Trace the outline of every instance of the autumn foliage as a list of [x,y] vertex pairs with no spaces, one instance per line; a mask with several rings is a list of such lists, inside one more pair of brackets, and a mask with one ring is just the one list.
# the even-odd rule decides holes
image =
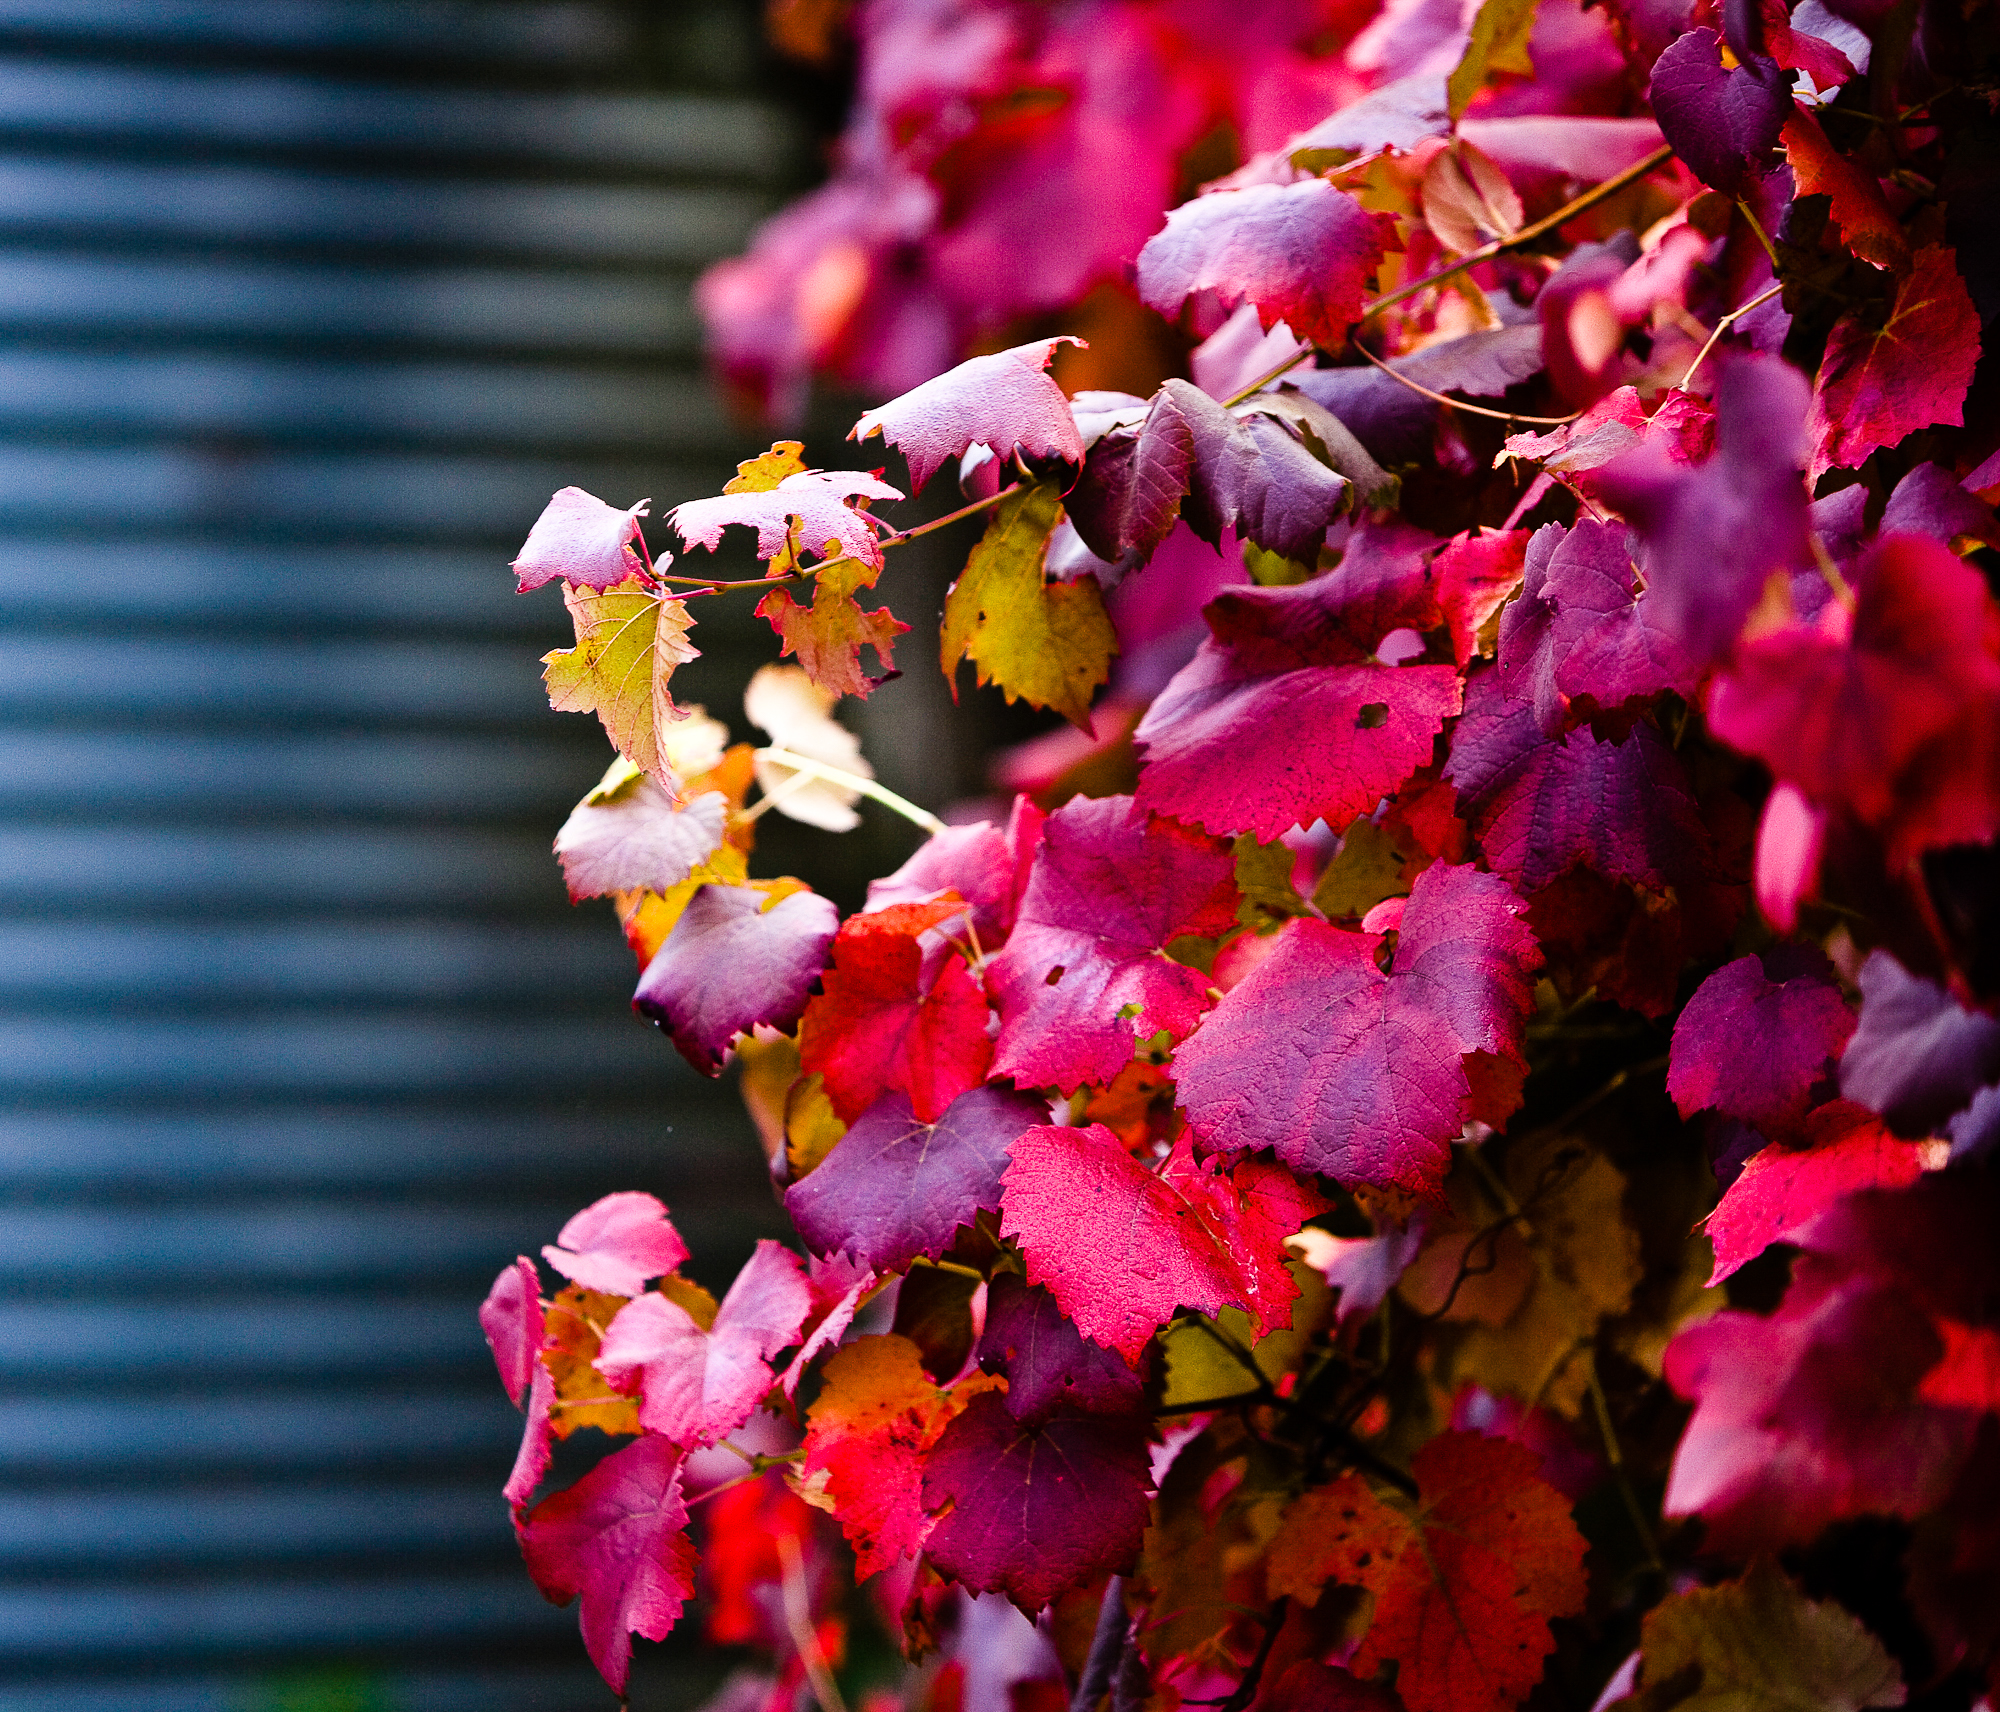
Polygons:
[[[791,440],[664,514],[683,557],[649,550],[637,506],[558,493],[516,561],[522,589],[561,583],[577,644],[546,659],[552,703],[598,714],[619,756],[556,841],[573,896],[611,898],[642,968],[634,1004],[701,1073],[738,1072],[797,1245],[765,1241],[717,1300],[657,1199],[614,1194],[502,1273],[480,1317],[527,1429],[508,1493],[529,1570],[622,1691],[634,1642],[695,1620],[741,1664],[717,1708],[1280,1712],[1967,1706],[2000,1687],[2000,605],[2000,423],[1981,343],[1999,306],[1994,13],[1956,0],[1387,0],[872,1],[857,8],[783,0],[772,28],[799,51],[854,58],[856,97],[830,178],[701,285],[720,375],[781,419],[822,375],[880,398],[850,435],[885,471],[814,468]],[[1001,765],[1021,794],[943,821],[882,788],[836,712],[931,646],[888,610],[898,545],[965,516],[969,550],[937,635],[943,670],[1069,722]],[[848,917],[795,879],[750,876],[765,809],[840,833],[865,796],[918,822],[928,840]],[[759,599],[780,656],[750,687],[755,748],[671,691],[709,600]],[[548,1491],[553,1441],[584,1432],[613,1447],[580,1480]],[[698,567],[730,530],[754,540],[764,575],[720,582]],[[897,525],[901,501],[955,474],[965,504]]]

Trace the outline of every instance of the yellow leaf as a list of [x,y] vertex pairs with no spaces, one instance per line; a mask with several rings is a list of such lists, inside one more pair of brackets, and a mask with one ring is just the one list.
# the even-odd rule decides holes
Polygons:
[[804,443],[796,441],[781,441],[773,444],[769,451],[737,464],[738,474],[722,487],[724,495],[775,490],[787,477],[803,472],[807,467],[803,458]]
[[678,787],[666,760],[662,737],[670,724],[684,717],[667,690],[672,670],[700,654],[685,638],[693,623],[682,601],[650,593],[636,577],[603,592],[567,587],[564,599],[576,626],[577,646],[544,655],[545,679],[551,706],[559,711],[596,712],[619,753],[671,789]]
[[1474,21],[1466,51],[1446,83],[1450,114],[1455,124],[1494,70],[1532,77],[1535,71],[1528,50],[1536,13],[1537,0],[1484,0]]
[[824,1077],[818,1071],[793,1083],[783,1111],[788,1161],[794,1182],[810,1174],[846,1133],[847,1126],[840,1120],[824,1090]]
[[629,1298],[570,1284],[557,1293],[546,1308],[541,1359],[554,1384],[555,1396],[550,1413],[550,1427],[556,1438],[566,1438],[580,1427],[594,1427],[611,1434],[635,1434],[640,1431],[636,1399],[618,1394],[594,1366],[604,1330]]
[[1056,711],[1088,733],[1091,694],[1108,678],[1109,662],[1119,647],[1095,580],[1086,576],[1072,583],[1048,583],[1043,575],[1048,537],[1062,514],[1057,489],[1045,484],[1019,491],[1001,504],[947,599],[941,638],[941,663],[948,678],[963,658],[974,660],[979,683],[998,683],[1009,702],[1019,699]]

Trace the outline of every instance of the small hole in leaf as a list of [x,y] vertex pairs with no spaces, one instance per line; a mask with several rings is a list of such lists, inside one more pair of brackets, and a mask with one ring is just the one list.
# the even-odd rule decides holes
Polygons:
[[1384,702],[1367,703],[1360,709],[1356,719],[1356,729],[1372,730],[1381,728],[1386,722],[1388,715],[1388,705]]
[[1065,966],[1054,966],[1045,977],[1045,984],[1051,986],[1058,984],[1065,972]]

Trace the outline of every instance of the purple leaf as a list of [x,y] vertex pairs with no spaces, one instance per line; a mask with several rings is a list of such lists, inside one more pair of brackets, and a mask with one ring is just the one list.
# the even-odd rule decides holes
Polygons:
[[523,1255],[498,1275],[477,1316],[491,1349],[506,1392],[517,1408],[521,1406],[536,1369],[543,1328],[538,1276],[532,1260]]
[[861,416],[847,437],[863,442],[876,432],[905,452],[915,490],[921,490],[939,467],[980,443],[1004,463],[1018,451],[1032,458],[1053,457],[1080,464],[1085,451],[1067,399],[1045,372],[1058,343],[1085,344],[1066,336],[1046,339],[972,359]]
[[656,1292],[640,1295],[620,1309],[604,1333],[595,1366],[616,1389],[629,1390],[637,1382],[641,1426],[685,1448],[713,1444],[743,1424],[776,1380],[769,1358],[796,1341],[811,1306],[811,1293],[797,1257],[774,1241],[762,1239],[719,1306],[713,1325],[705,1332],[681,1305]]
[[770,904],[770,894],[752,887],[707,885],[697,890],[643,974],[633,998],[634,1007],[667,1031],[688,1061],[705,1074],[717,1075],[733,1037],[761,1023],[782,1028],[797,1020],[839,925],[834,904],[810,892],[789,893]]
[[1684,1007],[1673,1031],[1668,1088],[1684,1117],[1710,1108],[1753,1125],[1769,1137],[1795,1129],[1815,1104],[1819,1084],[1830,1078],[1856,1023],[1822,954],[1789,959],[1802,966],[1794,970],[1774,954],[1742,957],[1711,974]]
[[1730,198],[1741,195],[1746,178],[1778,143],[1782,126],[1793,110],[1789,79],[1768,56],[1756,55],[1729,71],[1722,68],[1720,36],[1706,28],[1688,31],[1660,55],[1652,70],[1650,98],[1663,135],[1701,181]]
[[[517,572],[519,592],[527,592],[560,578],[574,587],[603,591],[647,570],[644,559],[632,550],[634,540],[644,547],[638,519],[646,515],[650,500],[643,500],[623,512],[579,488],[568,486],[555,494],[532,528],[512,568]],[[671,554],[660,560],[660,569],[672,563]]]
[[666,1207],[654,1196],[637,1190],[609,1194],[573,1216],[560,1230],[556,1245],[544,1245],[543,1256],[552,1267],[585,1288],[613,1294],[634,1295],[643,1289],[647,1281],[675,1270],[688,1257],[687,1247],[670,1221]]
[[903,1270],[917,1255],[938,1256],[981,1209],[998,1211],[1009,1146],[1027,1128],[1050,1121],[1045,1100],[990,1084],[959,1096],[934,1124],[915,1119],[907,1095],[892,1092],[862,1114],[814,1171],[786,1191],[785,1206],[804,1242],[819,1255],[843,1252],[876,1271]]
[[1934,983],[1909,973],[1889,952],[1871,952],[1858,974],[1862,998],[1859,1021],[1840,1064],[1841,1095],[1877,1111],[1900,1133],[1927,1133],[1964,1107],[1981,1087],[2000,1078],[2000,1020],[1966,1009]]
[[681,883],[721,845],[729,809],[727,797],[718,792],[705,792],[682,806],[650,776],[641,775],[608,801],[583,800],[573,811],[554,839],[572,901],[624,891],[645,890],[662,893]]
[[1132,1415],[1144,1412],[1144,1379],[1115,1351],[1083,1337],[1049,1291],[1011,1272],[1000,1272],[991,1282],[977,1355],[981,1368],[1007,1377],[1006,1408],[1015,1419],[1035,1425],[1064,1407],[1087,1413]]
[[[1951,474],[1936,463],[1921,463],[1912,468],[1901,480],[1887,502],[1880,524],[1881,533],[1919,533],[1948,544],[1960,536],[1969,537],[1990,546],[2000,546],[2000,526],[1991,507],[1972,493],[1967,492]],[[1866,497],[1867,487],[1858,483],[1852,491]]]

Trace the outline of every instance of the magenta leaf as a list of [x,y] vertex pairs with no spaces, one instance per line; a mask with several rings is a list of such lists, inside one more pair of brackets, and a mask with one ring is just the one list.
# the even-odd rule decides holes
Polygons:
[[1934,983],[1909,973],[1889,952],[1876,949],[1863,964],[1858,977],[1862,998],[1859,1020],[1839,1065],[1841,1095],[1880,1113],[1899,1133],[1926,1133],[1965,1106],[1980,1088],[2000,1078],[2000,1020],[1968,1009]]
[[1067,336],[1046,339],[970,360],[863,414],[847,437],[862,441],[879,432],[908,458],[914,489],[921,491],[938,468],[978,443],[1006,463],[1017,451],[1031,458],[1056,458],[1072,464],[1081,463],[1085,451],[1067,400],[1045,371],[1058,343],[1084,344]]
[[669,1033],[685,1058],[704,1074],[717,1075],[733,1037],[761,1023],[783,1028],[798,1019],[839,925],[834,904],[810,892],[789,893],[772,903],[768,892],[752,888],[708,884],[697,890],[644,972],[633,998],[634,1007]]
[[552,1267],[585,1288],[620,1295],[637,1295],[647,1281],[675,1270],[688,1256],[686,1245],[670,1221],[666,1207],[654,1196],[637,1190],[609,1194],[571,1217],[559,1232],[556,1245],[544,1245],[543,1256]]
[[1027,797],[1019,796],[1004,831],[989,822],[947,827],[934,835],[893,873],[869,883],[867,908],[872,911],[903,903],[929,901],[945,891],[955,891],[971,908],[971,926],[984,952],[996,951],[1010,935],[1046,815]]
[[863,472],[805,470],[786,477],[773,489],[729,494],[683,503],[667,515],[686,545],[716,549],[724,529],[732,524],[752,527],[758,532],[758,556],[767,560],[782,550],[795,525],[802,549],[828,558],[845,554],[879,570],[884,561],[873,515],[846,504],[847,498],[901,499],[902,492]]
[[1435,735],[1461,702],[1458,674],[1451,665],[1386,665],[1372,651],[1395,628],[1427,628],[1441,620],[1435,589],[1421,561],[1393,554],[1381,561],[1359,552],[1332,572],[1295,587],[1224,591],[1204,612],[1212,634],[1154,702],[1134,733],[1143,760],[1137,799],[1153,810],[1196,822],[1221,835],[1253,832],[1262,843],[1319,818],[1340,826],[1369,811],[1430,757]]
[[530,1573],[545,1597],[559,1605],[579,1596],[581,1629],[591,1659],[612,1689],[622,1694],[628,1677],[632,1634],[662,1640],[674,1626],[686,1601],[694,1596],[696,1550],[684,1530],[688,1518],[681,1492],[681,1450],[661,1438],[646,1436],[603,1459],[575,1485],[544,1500],[520,1523],[521,1544]]
[[1002,1398],[988,1392],[977,1397],[947,1427],[925,1462],[923,1498],[926,1509],[944,1510],[925,1542],[925,1552],[936,1569],[976,1590],[1002,1592],[1028,1611],[1107,1571],[1130,1567],[1149,1518],[1150,1481],[1145,1429],[1139,1418],[1063,1414],[1032,1425],[1015,1420]]
[[1212,1313],[1229,1306],[1246,1310],[1260,1331],[1289,1326],[1297,1287],[1287,1267],[1282,1241],[1327,1205],[1317,1193],[1268,1161],[1249,1161],[1226,1171],[1214,1160],[1197,1165],[1185,1137],[1156,1172],[1145,1168],[1099,1123],[1085,1129],[1049,1125],[1031,1130],[1014,1143],[1004,1182],[1002,1232],[1020,1242],[1030,1282],[1045,1286],[1080,1333],[1135,1363],[1151,1335],[1181,1307]]
[[1025,1086],[1057,1086],[1069,1093],[1083,1082],[1108,1083],[1130,1059],[1136,1042],[1164,1030],[1177,1039],[1187,1034],[1206,1005],[1207,977],[1162,955],[1173,939],[1224,933],[1236,924],[1235,859],[1228,843],[1147,813],[1129,797],[1075,798],[1048,818],[1012,938],[987,968],[988,988],[1001,1015],[992,1073]]
[[1594,472],[1597,491],[1635,525],[1642,541],[1641,562],[1655,614],[1651,626],[1678,641],[1691,665],[1706,665],[1726,653],[1772,572],[1811,568],[1802,441],[1810,391],[1803,377],[1779,359],[1745,356],[1725,365],[1718,394],[1715,456],[1692,470],[1664,444],[1643,445]]
[[1371,212],[1321,178],[1213,192],[1180,205],[1138,254],[1137,277],[1141,299],[1170,317],[1196,292],[1212,290],[1225,310],[1247,300],[1255,305],[1266,329],[1282,319],[1299,336],[1335,350],[1359,311],[1369,282],[1394,239],[1393,218]]
[[1517,894],[1498,876],[1441,864],[1427,869],[1415,880],[1387,975],[1375,963],[1381,935],[1348,932],[1308,918],[1286,923],[1271,954],[1221,1000],[1196,1035],[1175,1053],[1175,1078],[1182,1106],[1203,1143],[1229,1152],[1269,1147],[1294,1170],[1323,1173],[1341,1181],[1436,1192],[1450,1163],[1450,1145],[1472,1118],[1496,1123],[1506,1115],[1485,1074],[1474,1076],[1468,1055],[1484,1055],[1519,1073],[1521,1044],[1540,955]]
[[1430,137],[1448,134],[1452,124],[1445,76],[1421,72],[1401,77],[1351,102],[1287,141],[1282,152],[1290,156],[1322,151],[1341,151],[1354,155],[1378,153],[1386,148],[1406,153]]
[[1082,1336],[1051,1292],[1011,1272],[999,1272],[989,1286],[985,1322],[976,1354],[982,1368],[1007,1378],[1006,1408],[1018,1420],[1034,1425],[1065,1409],[1085,1413],[1137,1415],[1145,1412],[1144,1378],[1118,1353]]
[[523,1433],[509,1477],[502,1489],[502,1496],[517,1514],[526,1506],[546,1473],[553,1457],[553,1443],[550,1425],[550,1411],[555,1398],[554,1380],[538,1358],[534,1366],[528,1394]]
[[720,1305],[711,1329],[704,1331],[683,1306],[658,1293],[642,1294],[619,1310],[604,1333],[595,1366],[613,1386],[625,1391],[638,1385],[640,1425],[687,1449],[714,1443],[743,1425],[776,1380],[769,1358],[796,1342],[813,1302],[799,1259],[774,1241],[762,1239]]
[[682,806],[650,776],[640,776],[605,803],[586,798],[572,812],[557,835],[554,848],[562,864],[572,901],[624,891],[647,890],[663,893],[682,882],[721,845],[729,809],[727,797],[718,792],[703,793]]
[[1794,109],[1788,79],[1772,59],[1758,53],[1727,72],[1721,60],[1721,38],[1711,29],[1690,29],[1662,53],[1653,65],[1650,97],[1659,126],[1676,153],[1704,183],[1730,197],[1741,195],[1747,175],[1758,170],[1778,142],[1782,126]]
[[[1991,506],[1966,489],[1941,466],[1927,462],[1916,465],[1898,483],[1883,512],[1880,528],[1882,534],[1911,533],[1926,535],[1948,545],[1963,536],[1990,546],[2000,546],[2000,525]],[[1842,492],[1865,497],[1867,490],[1861,483]]]
[[1684,1117],[1709,1108],[1753,1125],[1770,1137],[1796,1129],[1814,1104],[1821,1084],[1829,1081],[1856,1023],[1822,954],[1782,949],[1764,955],[1742,957],[1711,974],[1683,1008],[1674,1030],[1667,1086]]
[[[638,518],[647,515],[648,499],[622,512],[578,487],[566,487],[555,494],[532,528],[512,568],[517,572],[519,592],[527,592],[560,578],[574,587],[603,591],[647,570]],[[673,561],[669,554],[660,561],[662,568]],[[633,552],[634,541],[639,542],[640,552]]]
[[531,1259],[523,1255],[498,1275],[478,1313],[479,1323],[491,1349],[506,1393],[517,1408],[521,1406],[537,1367],[537,1354],[542,1340],[543,1324],[538,1275]]
[[1028,1128],[1048,1121],[1048,1106],[1039,1097],[990,1084],[962,1095],[932,1124],[914,1118],[907,1095],[890,1093],[861,1116],[809,1176],[787,1189],[784,1205],[802,1239],[818,1255],[843,1253],[878,1271],[901,1270],[920,1254],[936,1258],[981,1209],[998,1211],[1009,1145]]

